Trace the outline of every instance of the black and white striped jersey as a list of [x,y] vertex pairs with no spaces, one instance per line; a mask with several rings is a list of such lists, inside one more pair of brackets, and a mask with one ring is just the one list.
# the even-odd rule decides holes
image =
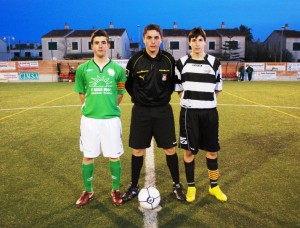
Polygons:
[[206,53],[204,60],[196,60],[192,59],[190,55],[186,55],[179,59],[176,63],[176,73],[178,80],[175,87],[175,91],[179,92],[183,92],[180,103],[181,107],[187,108],[198,109],[207,109],[216,108],[217,104],[216,93],[222,91],[222,74],[221,65],[220,61],[213,56]]

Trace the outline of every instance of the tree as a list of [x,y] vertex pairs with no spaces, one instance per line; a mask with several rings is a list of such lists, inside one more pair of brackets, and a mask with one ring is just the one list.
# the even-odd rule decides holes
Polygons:
[[253,46],[253,36],[250,28],[244,25],[240,25],[238,29],[246,38],[245,39],[245,60],[252,60],[253,62],[252,44]]
[[246,36],[246,42],[252,42],[253,40],[253,36],[251,30],[251,28],[248,28],[248,27],[244,25],[240,25],[240,27],[238,29],[242,34]]
[[221,48],[221,49],[225,51],[222,53],[221,58],[223,60],[235,60],[239,59],[239,53],[235,51],[239,49],[241,49],[240,48],[237,41],[232,41],[231,38],[233,37],[229,37],[230,39],[230,41],[226,41]]
[[[260,62],[275,62],[279,60],[280,58],[280,53],[278,48],[274,48],[270,50],[265,43],[261,43],[259,39],[257,41],[253,41],[253,36],[250,28],[244,25],[240,25],[238,29],[246,38],[245,51],[245,60],[247,61]],[[287,62],[292,61],[292,53],[291,53],[287,50],[283,50],[282,55],[282,61]]]

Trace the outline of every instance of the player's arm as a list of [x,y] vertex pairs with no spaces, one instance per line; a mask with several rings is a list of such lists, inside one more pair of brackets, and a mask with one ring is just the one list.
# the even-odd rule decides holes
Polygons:
[[[118,91],[118,105],[120,104],[123,98],[123,94],[126,92],[125,87],[125,81],[121,81],[123,82],[119,82],[117,83]],[[123,77],[122,80],[126,80],[126,77],[124,71],[123,73],[125,75],[121,76]]]
[[175,89],[174,89],[178,94],[180,98],[182,97],[183,93],[183,88],[181,80],[181,75],[180,73],[182,69],[182,65],[180,60],[179,59],[176,63],[175,70],[175,80],[176,78],[175,85]]
[[118,105],[120,104],[123,98],[123,95],[126,93],[125,84],[127,80],[126,73],[125,75],[125,70],[122,68],[120,71],[120,73],[118,79],[117,85],[118,93]]
[[123,94],[118,94],[118,106],[120,104],[123,98]]
[[130,96],[132,95],[133,87],[133,59],[129,59],[128,63],[126,67],[126,73],[127,79],[125,85],[126,90],[129,94]]
[[76,77],[75,82],[75,89],[74,87],[75,92],[79,94],[79,98],[82,104],[84,104],[85,100],[85,92],[86,94],[85,85],[84,76],[83,71],[84,73],[83,66],[84,65],[81,65],[77,68],[75,76]]
[[177,79],[176,75],[175,74],[175,61],[173,57],[171,59],[171,73],[170,77],[171,75],[170,86],[170,93],[172,94],[174,92]]
[[220,64],[216,73],[216,82],[215,93],[217,97],[218,95],[222,90],[222,69],[221,64]]
[[83,93],[79,93],[79,97],[82,104],[84,104],[85,100],[85,94]]

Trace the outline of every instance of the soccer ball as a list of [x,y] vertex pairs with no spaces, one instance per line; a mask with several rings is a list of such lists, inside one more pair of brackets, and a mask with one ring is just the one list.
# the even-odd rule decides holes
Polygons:
[[143,188],[139,191],[138,198],[139,202],[141,207],[145,209],[154,209],[159,205],[160,201],[160,194],[158,190],[154,187],[153,188],[152,186]]

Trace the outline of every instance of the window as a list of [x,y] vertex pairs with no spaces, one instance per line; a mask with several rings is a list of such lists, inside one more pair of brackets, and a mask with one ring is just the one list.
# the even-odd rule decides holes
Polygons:
[[300,43],[293,43],[293,51],[300,51]]
[[110,41],[110,49],[115,49],[115,42],[114,41]]
[[20,52],[15,52],[14,55],[14,57],[18,57],[16,58],[20,57]]
[[25,52],[25,57],[31,57],[31,52]]
[[42,57],[42,52],[39,52],[39,57]]
[[88,42],[88,49],[91,50],[92,49],[91,46],[91,42]]
[[170,49],[173,50],[179,50],[179,42],[177,41],[170,41]]
[[57,42],[48,42],[48,50],[57,50]]
[[226,45],[228,45],[228,47],[230,50],[234,50],[238,49],[238,42],[236,41],[226,41]]
[[78,42],[72,42],[72,50],[78,50]]
[[209,42],[209,50],[215,50],[215,42]]

